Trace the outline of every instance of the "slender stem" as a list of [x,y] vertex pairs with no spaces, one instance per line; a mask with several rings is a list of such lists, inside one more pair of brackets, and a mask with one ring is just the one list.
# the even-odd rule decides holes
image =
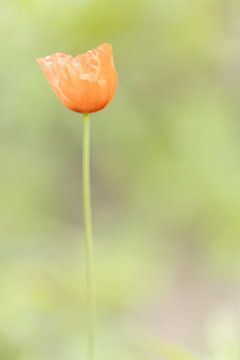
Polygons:
[[87,296],[88,328],[88,351],[87,360],[95,360],[95,315],[96,311],[95,304],[95,295],[94,272],[94,260],[93,247],[92,224],[91,199],[90,178],[90,129],[89,114],[84,114],[83,137],[82,167],[83,205],[83,209],[85,232],[86,263],[87,287]]

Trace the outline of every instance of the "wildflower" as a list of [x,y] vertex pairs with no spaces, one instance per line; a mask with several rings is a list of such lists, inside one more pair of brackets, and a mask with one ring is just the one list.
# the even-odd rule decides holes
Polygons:
[[52,55],[37,59],[37,61],[48,80],[56,95],[67,107],[73,111],[81,113],[90,113],[99,111],[108,105],[112,99],[115,93],[117,85],[117,74],[114,65],[112,51],[112,45],[105,43],[92,50],[86,52],[75,57],[62,53],[56,53]]

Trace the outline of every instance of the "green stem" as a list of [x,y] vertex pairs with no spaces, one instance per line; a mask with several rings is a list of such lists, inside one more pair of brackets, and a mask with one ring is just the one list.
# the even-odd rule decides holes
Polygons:
[[88,333],[88,353],[87,360],[95,360],[95,315],[96,311],[95,306],[95,295],[94,272],[94,260],[93,247],[92,224],[91,199],[90,178],[90,129],[89,114],[84,114],[83,136],[82,169],[83,203],[83,209],[85,232],[86,263],[87,287],[87,293]]

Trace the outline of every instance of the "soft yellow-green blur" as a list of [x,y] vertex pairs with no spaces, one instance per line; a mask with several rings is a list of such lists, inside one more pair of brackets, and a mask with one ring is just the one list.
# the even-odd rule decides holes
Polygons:
[[240,4],[237,0],[0,0],[0,310],[0,360],[86,360],[86,298],[81,183],[82,116],[67,109],[58,101],[34,59],[59,51],[76,55],[105,42],[112,42],[119,83],[117,94],[108,108],[91,116],[91,147],[92,195],[97,281],[98,323],[98,360],[240,360],[240,308],[239,304],[240,282],[240,26],[239,18]]

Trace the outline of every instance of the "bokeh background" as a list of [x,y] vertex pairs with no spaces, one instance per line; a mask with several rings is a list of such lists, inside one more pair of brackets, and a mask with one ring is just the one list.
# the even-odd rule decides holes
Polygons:
[[98,358],[106,360],[185,360],[189,359],[240,360],[240,142],[240,24],[239,19],[240,3],[236,0],[0,0],[0,11],[0,239],[0,358],[4,360],[70,360],[85,359],[86,306],[81,189],[81,156],[82,116],[68,110],[57,100],[36,63],[34,58],[60,51],[76,55],[103,42],[112,42],[119,78],[118,91],[112,104],[105,110],[92,116],[92,180],[98,307]]

